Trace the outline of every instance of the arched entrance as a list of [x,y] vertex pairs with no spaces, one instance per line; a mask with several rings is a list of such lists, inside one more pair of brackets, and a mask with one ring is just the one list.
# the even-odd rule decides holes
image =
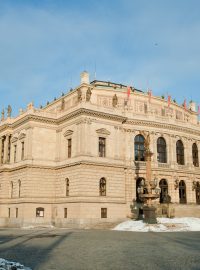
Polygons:
[[196,203],[199,204],[200,204],[200,182],[197,182],[196,187]]
[[160,195],[160,203],[165,203],[167,202],[168,188],[168,184],[166,179],[161,179],[159,183],[159,186],[161,190]]
[[186,195],[186,186],[184,181],[182,179],[179,183],[179,201],[181,204],[185,204],[187,202]]
[[141,185],[141,182],[145,180],[143,179],[145,178],[139,177],[136,182],[136,202],[138,203],[142,203],[141,199],[139,197],[138,189]]

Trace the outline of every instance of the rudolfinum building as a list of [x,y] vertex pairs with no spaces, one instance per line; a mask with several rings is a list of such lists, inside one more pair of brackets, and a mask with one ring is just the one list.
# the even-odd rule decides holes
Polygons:
[[156,179],[161,189],[160,198],[155,202],[158,206],[158,214],[166,214],[162,207],[165,203],[166,196],[170,197],[175,216],[187,216],[200,217],[200,169],[199,165],[200,149],[200,126],[195,104],[191,101],[188,106],[180,106],[174,102],[153,96],[133,88],[127,91],[127,86],[120,84],[102,81],[90,81],[88,72],[82,72],[80,85],[66,94],[42,107],[36,109],[31,102],[25,110],[21,109],[18,116],[12,117],[11,113],[12,109],[8,106],[7,112],[2,111],[0,126],[0,226],[20,227],[32,225],[76,226],[106,222],[118,222],[135,215],[139,200],[137,192],[137,188],[146,176],[146,167],[144,155],[144,138],[141,132],[149,132],[151,149],[153,153],[152,162],[152,177]]

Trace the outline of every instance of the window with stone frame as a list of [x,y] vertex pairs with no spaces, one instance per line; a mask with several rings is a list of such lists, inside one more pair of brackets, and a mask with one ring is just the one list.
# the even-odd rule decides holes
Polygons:
[[18,180],[18,196],[20,199],[21,195],[21,182],[22,181]]
[[66,189],[65,192],[66,197],[69,196],[69,180],[67,177],[65,180]]
[[71,158],[72,152],[72,139],[70,138],[66,141],[68,141],[68,158]]
[[12,209],[8,208],[8,218],[10,218],[11,214],[11,210]]
[[106,179],[105,178],[101,178],[99,182],[99,195],[102,196],[106,196]]
[[13,198],[13,193],[14,185],[12,181],[10,183],[10,197]]
[[184,181],[182,179],[179,183],[179,203],[181,204],[185,204],[187,203],[186,190],[186,185]]
[[106,138],[102,137],[99,137],[99,157],[105,157],[106,155]]
[[18,208],[16,208],[16,218],[18,218]]
[[64,218],[67,218],[67,214],[68,214],[67,208],[64,208]]
[[24,149],[25,151],[24,146],[25,144],[23,140],[21,143],[21,160],[24,160]]
[[176,148],[177,162],[179,165],[184,165],[184,148],[183,144],[181,140],[178,140],[176,144]]
[[15,143],[14,148],[14,162],[16,162],[17,154],[17,145]]
[[101,208],[101,218],[107,218],[107,208]]
[[198,148],[196,144],[197,143],[193,143],[192,148],[192,154],[193,160],[193,164],[195,167],[199,167],[198,151]]
[[143,136],[140,134],[136,136],[134,141],[135,149],[135,161],[145,161],[145,148],[144,144],[145,140]]
[[164,138],[163,137],[159,137],[157,141],[157,159],[159,163],[167,163],[167,153],[166,142]]
[[199,204],[200,204],[200,182],[198,181],[196,185],[196,203]]
[[40,207],[36,208],[36,217],[44,217],[44,208]]

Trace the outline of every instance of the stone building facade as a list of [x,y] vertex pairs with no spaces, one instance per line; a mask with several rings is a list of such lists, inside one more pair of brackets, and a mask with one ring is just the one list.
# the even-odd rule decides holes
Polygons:
[[20,110],[20,114],[16,117],[11,117],[10,110],[6,118],[3,113],[0,126],[0,226],[56,225],[61,227],[91,223],[121,221],[131,216],[131,212],[137,200],[137,187],[142,178],[146,177],[146,170],[144,156],[144,139],[140,131],[148,131],[150,135],[151,150],[154,154],[152,160],[152,174],[157,180],[161,188],[161,196],[157,203],[158,205],[163,202],[163,195],[168,193],[174,206],[176,216],[200,216],[200,170],[199,166],[200,144],[200,127],[196,110],[195,104],[191,102],[188,109],[176,104],[132,88],[127,96],[127,86],[101,81],[89,82],[89,74],[85,71],[81,76],[81,82],[79,86],[42,108],[34,108],[33,104],[29,104],[26,110]]

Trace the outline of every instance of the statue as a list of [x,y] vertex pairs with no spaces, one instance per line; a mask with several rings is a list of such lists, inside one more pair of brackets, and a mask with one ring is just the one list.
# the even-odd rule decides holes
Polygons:
[[140,131],[141,135],[143,135],[145,139],[145,140],[144,144],[145,148],[146,151],[150,151],[150,133],[148,132],[141,131],[141,133]]
[[78,98],[78,102],[81,102],[82,100],[82,93],[80,89],[79,88],[77,92]]
[[118,99],[116,93],[113,97],[112,102],[113,107],[116,107],[118,103]]
[[1,120],[3,121],[5,118],[5,113],[4,108],[1,113]]
[[12,107],[9,105],[8,104],[7,113],[7,117],[10,118],[11,116],[12,111]]
[[62,98],[61,103],[61,110],[64,110],[65,108],[65,102],[64,98]]
[[86,94],[86,100],[87,102],[90,101],[91,95],[92,93],[90,88],[88,88]]

